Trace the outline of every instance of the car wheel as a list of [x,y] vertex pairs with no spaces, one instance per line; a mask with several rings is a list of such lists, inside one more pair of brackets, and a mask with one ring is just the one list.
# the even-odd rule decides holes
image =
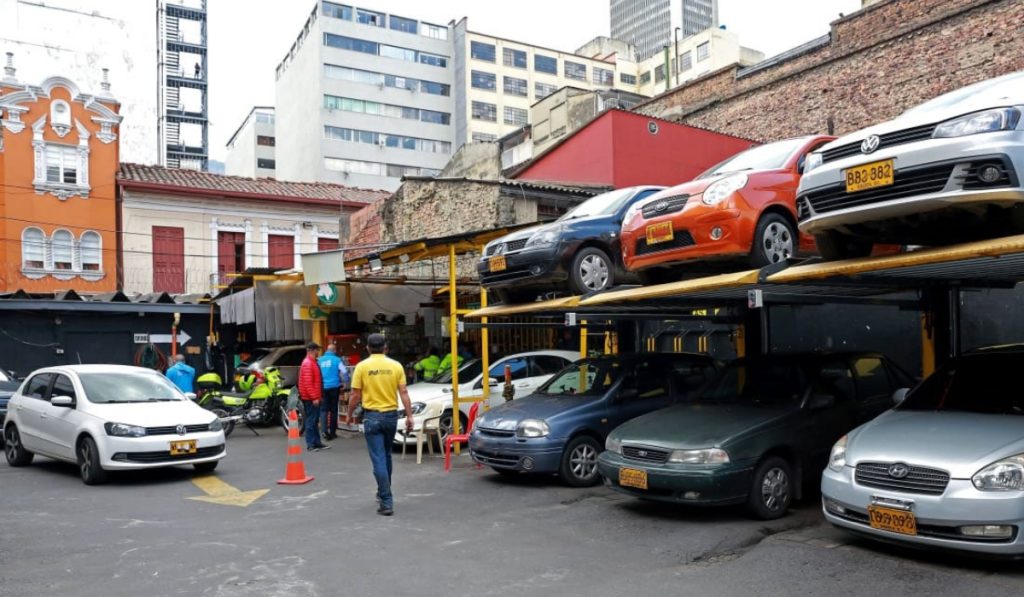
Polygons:
[[578,252],[573,260],[570,273],[571,290],[576,294],[582,295],[605,290],[614,286],[614,264],[610,257],[602,250],[594,247],[587,247]]
[[781,215],[773,213],[767,213],[762,216],[756,228],[751,254],[751,263],[753,267],[758,268],[768,265],[785,261],[795,254],[798,242],[798,236],[794,225]]
[[748,499],[748,508],[753,516],[761,520],[770,520],[779,518],[785,515],[791,503],[794,489],[792,467],[787,461],[779,457],[769,457],[756,469]]
[[814,235],[818,251],[826,261],[849,259],[869,256],[873,248],[872,242],[854,238],[831,231]]
[[101,467],[99,452],[95,442],[91,437],[86,437],[79,442],[77,453],[78,453],[78,464],[81,477],[83,481],[86,485],[96,485],[104,483],[107,479],[108,473]]
[[600,480],[597,463],[598,455],[602,449],[598,441],[588,436],[579,436],[571,441],[563,452],[562,461],[559,472],[560,478],[567,484],[574,487],[582,487],[596,485]]
[[219,461],[211,461],[209,462],[196,463],[192,465],[197,473],[211,473],[217,468]]
[[[445,440],[453,431],[453,421],[452,410],[447,410],[442,413],[441,417],[438,421],[438,428],[440,432],[441,442],[440,448],[443,450]],[[459,416],[459,430],[461,434],[465,434],[468,421],[467,417],[460,411]]]
[[34,454],[25,449],[20,439],[20,435],[15,425],[12,424],[7,426],[4,432],[4,437],[5,445],[4,449],[6,458],[9,465],[15,467],[27,466],[32,462]]
[[[226,438],[231,434],[233,430],[235,425],[235,421],[227,421],[223,423],[223,430]],[[228,411],[222,408],[216,408],[211,410],[217,417],[222,419],[227,417],[231,414]]]

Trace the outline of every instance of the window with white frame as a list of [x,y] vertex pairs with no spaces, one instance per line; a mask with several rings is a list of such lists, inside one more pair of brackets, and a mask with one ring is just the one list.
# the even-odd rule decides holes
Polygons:
[[54,270],[70,271],[74,269],[74,237],[71,232],[62,229],[54,232],[51,241],[52,262]]
[[698,45],[696,49],[696,56],[698,62],[708,59],[710,56],[710,42],[705,42]]
[[43,270],[46,266],[46,238],[42,230],[34,227],[30,227],[23,230],[22,235],[22,265],[23,269]]
[[82,271],[100,271],[102,268],[102,239],[98,233],[91,231],[83,232],[80,242],[80,258]]
[[46,181],[53,183],[78,184],[79,156],[77,147],[52,144],[47,144],[45,148],[46,170]]
[[28,277],[33,279],[51,275],[61,279],[69,279],[76,276],[94,280],[102,278],[102,238],[98,232],[87,230],[77,240],[73,233],[65,229],[58,229],[49,237],[38,227],[27,227],[22,232],[21,238],[22,248],[22,271]]

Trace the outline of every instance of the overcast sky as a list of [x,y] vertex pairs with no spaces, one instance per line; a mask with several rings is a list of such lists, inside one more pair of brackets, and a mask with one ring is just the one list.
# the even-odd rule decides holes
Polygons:
[[[312,0],[212,0],[209,4],[211,158],[224,160],[226,142],[254,105],[274,105],[274,69],[288,50],[315,4]],[[390,0],[366,0],[355,5],[441,24],[467,16],[470,30],[565,51],[572,51],[594,37],[609,34],[609,0]],[[771,56],[826,33],[830,22],[859,8],[862,0],[719,0],[720,22],[740,37],[740,43]]]

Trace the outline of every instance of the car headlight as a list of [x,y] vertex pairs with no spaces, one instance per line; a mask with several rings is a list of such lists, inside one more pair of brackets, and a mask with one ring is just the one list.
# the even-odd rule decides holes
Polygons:
[[989,465],[981,470],[972,477],[972,482],[975,488],[982,491],[1024,491],[1024,453],[1001,460]]
[[844,435],[833,446],[829,457],[828,468],[835,472],[840,472],[846,464],[846,449],[848,438],[848,436]]
[[113,423],[109,422],[104,424],[104,428],[107,434],[111,436],[122,437],[142,437],[146,435],[146,429],[143,427],[119,423]]
[[545,421],[533,419],[526,419],[519,423],[516,430],[516,436],[526,438],[535,438],[547,436],[550,432],[549,426]]
[[609,436],[606,440],[605,449],[610,452],[617,454],[621,454],[621,440]]
[[813,152],[806,155],[802,174],[805,174],[813,170],[822,165],[823,161],[823,154],[818,152]]
[[746,185],[748,178],[746,174],[742,173],[728,176],[708,186],[704,192],[702,198],[703,203],[710,206],[716,205]]
[[710,449],[682,450],[675,450],[671,452],[668,461],[672,463],[687,464],[722,464],[730,462],[727,452],[718,448],[712,448]]
[[548,246],[556,243],[559,238],[560,228],[547,228],[534,233],[528,240],[525,246],[527,248]]
[[[427,408],[427,404],[423,402],[414,402],[410,404],[412,415],[419,415],[423,413]],[[399,416],[404,417],[408,416],[404,409],[399,411]]]
[[213,432],[222,431],[224,426],[219,418],[212,421],[209,425],[209,431]]
[[942,123],[937,126],[933,133],[933,138],[949,138],[1003,130],[1015,129],[1020,117],[1020,111],[1014,108],[999,108],[968,114]]

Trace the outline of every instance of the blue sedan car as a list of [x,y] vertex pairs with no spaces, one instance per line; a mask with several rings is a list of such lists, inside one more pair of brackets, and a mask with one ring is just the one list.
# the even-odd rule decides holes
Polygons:
[[582,487],[596,484],[600,479],[597,468],[597,456],[603,449],[606,436],[615,427],[635,417],[689,399],[717,370],[717,363],[708,356],[691,354],[652,354],[606,356],[582,360],[564,369],[533,394],[497,407],[478,418],[470,436],[469,449],[475,461],[489,466],[501,474],[535,473],[556,474],[568,485]]

